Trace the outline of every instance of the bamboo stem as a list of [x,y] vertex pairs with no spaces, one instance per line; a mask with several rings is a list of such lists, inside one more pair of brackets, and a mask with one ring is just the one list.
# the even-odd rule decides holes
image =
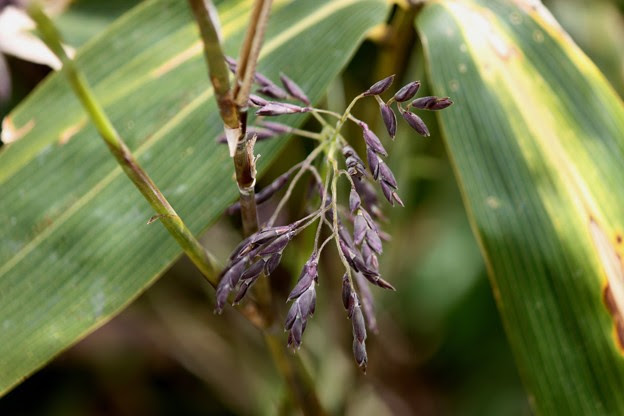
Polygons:
[[[236,82],[232,92],[227,77],[225,59],[214,22],[205,4],[211,0],[188,0],[197,22],[204,45],[204,53],[222,117],[224,122],[229,146],[233,134],[237,134],[235,148],[231,148],[239,191],[242,222],[244,235],[247,236],[258,230],[258,223],[254,189],[256,178],[255,158],[253,153],[255,138],[246,139],[247,105],[258,59],[271,7],[271,0],[256,0],[252,11],[248,28],[237,65]],[[280,329],[275,321],[275,313],[272,303],[270,286],[267,279],[259,279],[253,287],[253,293],[263,315],[265,324],[262,328],[264,339],[277,369],[282,376],[293,397],[305,415],[322,415],[326,414],[322,408],[313,383],[298,355],[292,355],[287,352],[282,338],[276,334]],[[232,97],[234,97],[234,113],[238,119],[234,122],[225,118],[224,114],[229,115]]]
[[218,26],[212,21],[218,17],[212,15],[202,0],[188,0],[198,25],[203,41],[204,56],[209,70],[210,79],[216,96],[221,117],[225,125],[231,129],[235,129],[239,128],[239,118],[238,109],[233,98],[233,93],[230,87],[229,72],[222,49],[219,35],[216,28]]
[[211,16],[204,0],[188,0],[198,25],[204,46],[204,54],[220,113],[223,120],[234,165],[239,194],[244,235],[247,236],[258,230],[257,209],[255,199],[256,168],[253,150],[255,141],[246,138],[247,103],[255,69],[255,65],[259,52],[270,9],[271,1],[259,0],[255,3],[245,41],[242,48],[237,71],[236,82],[232,90],[229,80],[229,73],[215,23],[216,16]]
[[31,2],[27,8],[27,12],[35,22],[43,40],[50,49],[62,62],[64,71],[72,88],[90,117],[105,143],[123,170],[156,212],[159,219],[212,286],[216,286],[218,282],[218,276],[216,262],[194,236],[149,176],[142,168],[120,136],[105,113],[88,84],[85,78],[65,52],[60,41],[60,35],[49,18],[45,14],[36,2]]

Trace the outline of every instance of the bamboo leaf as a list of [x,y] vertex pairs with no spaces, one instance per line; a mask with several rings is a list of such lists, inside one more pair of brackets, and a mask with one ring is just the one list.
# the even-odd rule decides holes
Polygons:
[[[173,240],[159,224],[145,225],[153,212],[111,158],[67,86],[62,74],[56,74],[46,81],[4,121],[3,140],[10,143],[0,151],[0,230],[0,392],[4,393],[65,348],[106,322],[150,285],[182,252]],[[198,32],[186,3],[178,0],[153,0],[144,2],[112,24],[107,31],[80,50],[77,60],[119,131],[144,166],[194,232],[204,230],[236,196],[232,164],[225,147],[214,143],[222,128],[206,74]],[[383,0],[331,0],[297,2],[276,1],[258,69],[275,80],[281,70],[303,85],[312,100],[318,100],[331,80],[346,63],[367,31],[385,18],[387,6]],[[220,6],[226,50],[234,56],[245,29],[251,0],[221,2]],[[265,168],[277,155],[286,138],[259,146],[259,170]],[[291,123],[300,123],[303,118],[292,118]]]
[[54,17],[54,21],[59,28],[67,45],[74,47],[78,47],[84,44],[95,35],[105,30],[107,26],[124,13],[138,4],[141,0],[108,0],[104,2],[97,0],[81,0],[68,3],[65,9],[61,11],[59,15]]
[[487,263],[493,289],[517,362],[535,409],[542,414],[624,414],[624,336],[622,316],[624,305],[624,245],[621,238],[624,231],[624,105],[597,69],[567,36],[540,2],[489,0],[450,0],[429,2],[416,22],[425,46],[434,93],[452,97],[456,104],[439,117],[473,228]]

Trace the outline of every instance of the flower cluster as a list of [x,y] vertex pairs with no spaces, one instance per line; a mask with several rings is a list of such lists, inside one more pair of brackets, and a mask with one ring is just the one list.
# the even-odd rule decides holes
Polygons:
[[[378,221],[383,218],[375,183],[379,186],[381,193],[391,205],[404,205],[399,196],[396,178],[384,159],[388,154],[381,140],[365,122],[353,116],[351,110],[358,100],[372,96],[379,105],[382,122],[393,141],[397,131],[397,119],[394,104],[405,122],[420,135],[429,137],[429,130],[421,118],[411,110],[440,110],[452,105],[451,99],[429,96],[414,99],[421,85],[417,80],[402,87],[386,102],[380,97],[392,86],[394,75],[381,80],[356,97],[342,114],[310,106],[309,99],[302,88],[284,74],[280,76],[282,88],[263,75],[256,73],[257,95],[250,95],[249,106],[256,107],[257,125],[247,127],[246,133],[259,141],[286,134],[317,140],[318,145],[304,160],[294,166],[256,194],[256,203],[263,203],[289,184],[272,216],[259,231],[245,239],[233,252],[223,273],[217,290],[216,312],[221,312],[233,291],[231,300],[234,304],[241,301],[251,286],[262,276],[269,276],[277,267],[288,243],[302,230],[317,222],[314,245],[297,282],[287,299],[291,304],[283,326],[288,333],[288,346],[300,348],[305,327],[315,311],[319,264],[322,251],[333,240],[345,270],[342,280],[342,301],[352,325],[354,357],[358,365],[365,371],[368,361],[366,349],[367,329],[377,332],[372,295],[369,284],[385,289],[395,290],[393,286],[381,277],[378,257],[383,251],[383,242],[390,239],[382,230]],[[319,196],[319,204],[311,208],[308,215],[288,225],[275,226],[278,214],[302,176],[309,173]],[[321,126],[319,133],[294,128],[264,118],[309,112]],[[341,134],[341,128],[347,121],[355,123],[361,130],[368,168],[356,151]],[[350,185],[348,203],[343,207],[339,200],[337,183],[344,176]],[[328,167],[321,175],[315,164],[320,158]],[[237,202],[228,209],[229,214],[237,212],[240,208]],[[228,59],[231,71],[236,71],[236,61]],[[335,125],[329,122],[328,118],[336,119]],[[225,137],[219,137],[217,141],[226,142]],[[324,229],[327,237],[321,242]]]

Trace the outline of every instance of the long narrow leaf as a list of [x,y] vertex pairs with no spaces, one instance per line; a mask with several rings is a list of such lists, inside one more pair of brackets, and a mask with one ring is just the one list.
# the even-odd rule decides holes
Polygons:
[[456,104],[439,118],[474,230],[487,263],[493,289],[521,372],[536,410],[542,414],[624,414],[624,333],[622,323],[624,300],[623,238],[624,218],[624,106],[605,79],[538,2],[492,0],[466,1],[447,0],[430,2],[418,20],[435,94],[451,96]]

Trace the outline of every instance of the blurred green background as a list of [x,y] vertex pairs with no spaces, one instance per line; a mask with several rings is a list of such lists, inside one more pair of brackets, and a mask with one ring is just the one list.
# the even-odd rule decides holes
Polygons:
[[[389,149],[389,163],[397,177],[406,209],[385,210],[389,218],[386,229],[393,237],[381,259],[383,275],[397,287],[397,293],[375,291],[380,334],[369,337],[369,370],[365,376],[359,372],[351,357],[350,327],[340,303],[340,267],[332,256],[322,263],[317,310],[305,334],[302,355],[316,379],[322,402],[335,414],[360,415],[525,415],[531,412],[504,335],[479,251],[471,232],[434,117],[425,118],[433,137],[425,141],[401,129]],[[152,287],[120,315],[64,353],[0,400],[0,415],[102,415],[289,414],[292,406],[267,356],[260,335],[230,309],[222,316],[212,315],[212,296],[191,264],[183,257]],[[425,80],[422,52],[411,23],[396,13],[391,18],[395,31],[365,42],[343,74],[331,87],[324,105],[340,109],[344,102],[378,79],[395,71],[402,81]],[[561,24],[605,74],[621,96],[624,91],[624,4],[620,1],[549,0],[545,2]],[[56,18],[70,44],[79,46],[138,1],[118,0],[107,2],[78,0]],[[48,68],[5,55],[10,74],[11,94],[0,101],[0,116],[4,116],[49,72]],[[202,239],[212,251],[223,259],[239,240],[237,219],[224,217]],[[307,253],[305,236],[290,248],[275,280],[275,290],[285,298],[288,289],[278,275],[296,275]],[[260,183],[260,188],[301,158],[307,147],[298,141],[291,143]],[[355,110],[373,119],[378,107],[371,101]],[[271,211],[276,201],[269,201],[261,207],[261,216]],[[294,197],[291,212],[299,210]]]

